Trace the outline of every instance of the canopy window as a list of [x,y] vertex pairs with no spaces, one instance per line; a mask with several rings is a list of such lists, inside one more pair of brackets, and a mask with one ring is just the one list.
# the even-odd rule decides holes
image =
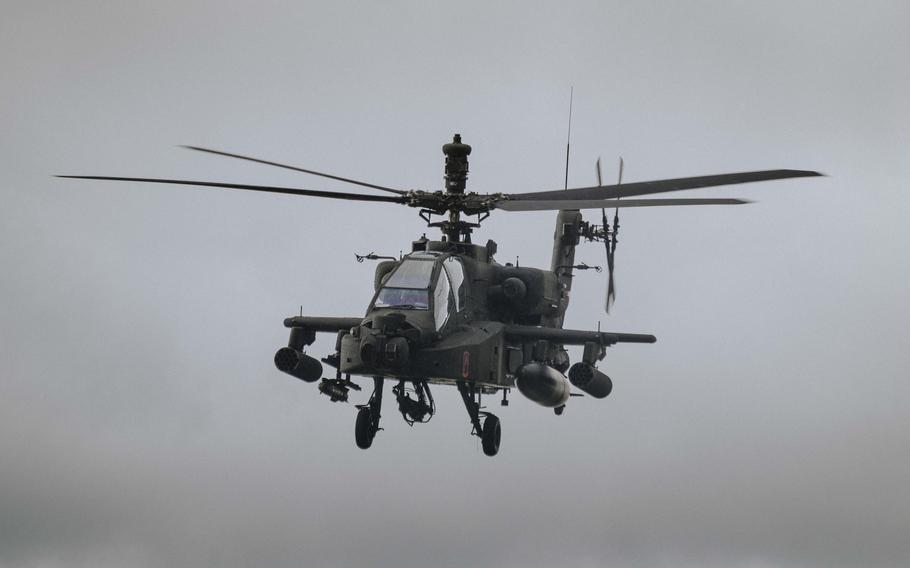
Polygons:
[[396,288],[429,289],[434,266],[435,263],[429,260],[404,260],[383,285],[390,287]]

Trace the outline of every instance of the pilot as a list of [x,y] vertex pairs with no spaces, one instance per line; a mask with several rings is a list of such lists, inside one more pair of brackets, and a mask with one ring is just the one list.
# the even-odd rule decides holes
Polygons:
[[387,306],[392,308],[401,306],[402,307],[406,306],[418,309],[427,309],[427,291],[419,289],[395,288],[386,288],[382,296],[382,302]]

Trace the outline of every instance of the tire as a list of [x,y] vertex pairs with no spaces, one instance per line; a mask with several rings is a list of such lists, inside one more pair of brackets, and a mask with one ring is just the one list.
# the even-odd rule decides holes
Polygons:
[[362,449],[367,449],[371,446],[375,433],[372,424],[372,414],[369,408],[361,408],[358,412],[355,424],[355,437],[356,445]]
[[488,456],[495,456],[498,452],[500,446],[501,434],[501,429],[500,420],[494,415],[490,414],[486,418],[483,424],[483,430],[481,435],[483,451]]

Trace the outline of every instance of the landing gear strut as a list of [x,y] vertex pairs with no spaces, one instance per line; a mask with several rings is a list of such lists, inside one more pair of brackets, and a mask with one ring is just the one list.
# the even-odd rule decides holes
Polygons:
[[[465,381],[458,381],[457,386],[469,415],[473,427],[472,434],[481,438],[484,453],[489,456],[495,456],[499,451],[501,436],[501,427],[499,419],[491,413],[480,410],[480,393],[476,386],[470,385]],[[485,417],[482,426],[480,420],[481,414]]]
[[358,410],[355,425],[355,440],[358,447],[362,449],[366,449],[370,447],[379,428],[380,412],[382,401],[383,377],[374,377],[374,390],[367,404],[357,406]]

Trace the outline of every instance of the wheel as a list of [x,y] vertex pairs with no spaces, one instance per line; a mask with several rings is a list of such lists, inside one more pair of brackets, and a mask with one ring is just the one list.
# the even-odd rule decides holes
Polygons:
[[500,446],[501,434],[501,427],[499,419],[495,415],[489,414],[484,421],[482,433],[481,437],[483,450],[486,455],[491,456],[495,456],[498,452]]
[[355,440],[358,447],[362,449],[368,449],[371,445],[375,434],[372,423],[372,414],[369,407],[359,409],[356,419],[355,426]]

